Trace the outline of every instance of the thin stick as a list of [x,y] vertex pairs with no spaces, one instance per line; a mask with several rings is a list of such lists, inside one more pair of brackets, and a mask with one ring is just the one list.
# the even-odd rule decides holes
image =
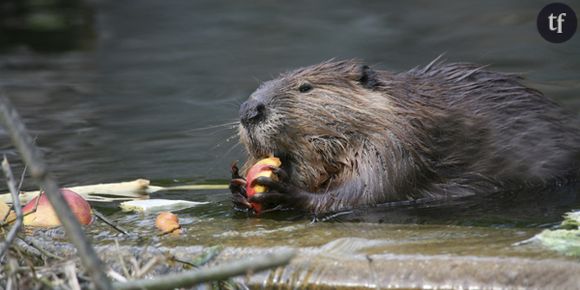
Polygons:
[[[27,167],[26,163],[21,174],[20,180],[17,188],[17,192],[20,193],[25,178]],[[10,208],[11,209],[7,211],[5,215],[2,219],[2,223],[6,222],[6,220],[8,217],[10,213],[14,208],[14,204],[12,204]],[[36,142],[36,138],[35,137],[34,142]],[[35,209],[34,211],[36,211],[36,206]],[[6,156],[3,157],[6,158]]]
[[[2,218],[0,223],[3,227],[4,225],[5,224],[9,222],[7,222],[7,218],[8,218],[10,214],[13,209],[13,205],[12,204],[9,208],[9,210],[7,210],[5,214]],[[13,221],[8,221],[11,222]]]
[[169,254],[168,253],[166,258],[174,262],[183,264],[191,267],[195,268],[199,267],[196,264],[186,261],[179,259],[172,255]]
[[95,216],[108,225],[112,227],[112,228],[125,235],[128,235],[128,232],[124,229],[108,219],[101,213],[95,209],[93,207],[92,211]]
[[110,277],[116,280],[122,282],[124,282],[129,281],[126,278],[119,273],[113,270],[114,269],[109,269],[108,272],[107,272]]
[[27,166],[25,163],[24,167],[23,171],[22,171],[19,183],[17,190],[19,192],[20,192],[26,175]]
[[18,194],[14,180],[14,177],[9,164],[5,155],[2,164],[2,169],[7,180],[7,184],[12,195],[14,209],[16,216],[16,220],[8,233],[4,242],[0,247],[0,259],[2,258],[6,251],[11,245],[20,229],[22,226],[23,220],[23,216]]
[[136,280],[123,283],[113,283],[114,289],[121,290],[137,289],[135,290],[154,289],[159,290],[163,289],[188,288],[194,285],[206,282],[213,281],[225,280],[232,277],[249,273],[254,273],[276,267],[286,265],[295,255],[295,250],[283,250],[276,253],[268,254],[263,256],[227,263],[217,266],[205,269],[189,271],[178,273],[170,274],[152,279],[148,279]]
[[159,257],[158,256],[154,256],[156,257],[151,258],[146,264],[136,269],[136,272],[134,276],[138,278],[141,278],[148,273],[160,262],[161,262]]
[[[17,192],[20,193],[24,180],[26,173],[27,167],[28,166],[24,165],[24,168],[21,174],[20,180],[17,188]],[[10,208],[6,213],[4,217],[2,218],[1,222],[4,223],[8,217],[10,213],[14,208],[14,204],[12,204]],[[5,158],[6,158],[5,154],[4,157]]]
[[[86,270],[91,276],[93,282],[97,289],[112,289],[111,283],[103,270],[105,270],[94,249],[85,235],[81,226],[60,192],[57,184],[48,171],[41,152],[36,147],[32,145],[32,140],[28,132],[19,115],[9,102],[5,96],[0,95],[0,119],[9,133],[13,143],[20,153],[23,159],[28,166],[32,177],[46,193],[48,198],[64,228],[67,235],[70,239],[77,249],[80,259]],[[12,202],[16,203],[19,199],[17,198]],[[16,205],[15,209],[20,207]]]
[[[130,277],[130,274],[126,264],[122,256],[120,255],[118,255],[119,262],[125,275],[125,277]],[[119,244],[118,239],[115,238],[115,244],[118,252],[120,252],[120,248]],[[126,278],[125,281],[127,280]]]
[[40,252],[43,255],[47,257],[62,261],[66,259],[64,258],[51,253],[46,250],[35,241],[34,238],[28,237],[24,237],[18,236],[19,240],[23,241],[24,243]]
[[37,211],[39,204],[41,198],[44,193],[45,192],[41,191],[40,192],[38,196],[35,201],[35,203],[33,209],[29,212],[31,213],[35,213]]
[[149,186],[147,190],[148,193],[152,193],[160,191],[179,191],[184,190],[182,191],[191,190],[211,190],[228,189],[230,185],[224,184],[195,184],[193,185],[184,185],[168,187],[154,186]]

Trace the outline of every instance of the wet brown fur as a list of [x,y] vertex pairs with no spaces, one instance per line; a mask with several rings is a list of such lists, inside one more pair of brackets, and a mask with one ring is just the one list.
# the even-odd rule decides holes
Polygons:
[[[277,79],[265,83],[250,96],[266,105],[265,120],[249,128],[240,125],[240,137],[249,154],[246,168],[269,154],[281,155],[292,184],[302,192],[296,195],[307,196],[292,206],[316,212],[325,212],[400,200],[433,199],[491,193],[506,189],[528,186],[538,186],[575,179],[579,175],[580,130],[578,124],[552,100],[536,90],[523,86],[516,75],[494,72],[472,64],[455,63],[447,64],[437,60],[424,67],[397,74],[384,71],[374,71],[355,60],[325,62],[283,74]],[[310,83],[312,90],[300,93],[299,86]]]

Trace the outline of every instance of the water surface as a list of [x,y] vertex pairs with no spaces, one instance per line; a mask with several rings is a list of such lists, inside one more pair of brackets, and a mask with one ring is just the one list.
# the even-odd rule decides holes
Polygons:
[[[46,54],[19,48],[6,49],[0,56],[0,86],[17,107],[62,184],[73,185],[123,181],[138,178],[148,178],[158,185],[210,182],[227,182],[230,162],[245,158],[231,126],[214,126],[236,122],[239,105],[261,82],[287,70],[333,58],[360,58],[376,68],[401,71],[425,64],[444,52],[448,60],[489,64],[492,69],[525,74],[530,85],[543,91],[580,116],[580,36],[560,45],[547,43],[536,31],[535,16],[545,3],[541,1],[488,1],[476,4],[463,1],[434,2],[430,1],[385,2],[381,1],[279,1],[173,1],[169,3],[146,0],[142,1],[95,1],[94,44],[88,49]],[[153,237],[152,241],[168,245],[280,246],[318,247],[341,238],[354,237],[387,242],[367,249],[369,253],[433,254],[544,257],[562,257],[537,247],[515,247],[511,245],[556,224],[563,213],[580,205],[575,191],[562,190],[523,205],[517,202],[468,201],[457,206],[364,210],[322,223],[310,223],[311,217],[285,212],[254,219],[233,211],[226,191],[175,192],[158,197],[212,202],[201,207],[179,212],[188,234],[175,239]],[[151,235],[153,216],[122,213],[109,206],[102,209],[113,219],[141,235]],[[110,228],[97,224],[90,229],[98,243],[108,244],[116,236]],[[2,148],[20,171],[23,166],[3,133]],[[126,237],[125,243],[144,244],[151,242]]]

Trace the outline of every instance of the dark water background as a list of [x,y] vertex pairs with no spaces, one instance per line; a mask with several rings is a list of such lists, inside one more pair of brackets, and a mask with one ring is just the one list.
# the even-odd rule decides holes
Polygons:
[[153,179],[224,179],[228,177],[227,167],[232,160],[243,158],[240,146],[232,149],[237,139],[227,139],[236,132],[218,128],[199,131],[191,130],[236,121],[239,105],[259,84],[283,71],[333,58],[359,58],[378,68],[400,71],[426,64],[443,52],[449,60],[489,64],[495,70],[524,73],[533,86],[556,98],[572,110],[580,112],[580,35],[560,45],[548,43],[537,34],[535,18],[544,1],[487,1],[476,4],[463,1],[434,2],[430,1],[366,1],[362,3],[354,1],[174,1],[170,2],[146,1],[98,1],[94,6],[94,45],[89,49],[48,54],[38,54],[12,49],[0,54],[0,85],[18,107],[49,159],[51,166],[64,184],[82,184],[142,177]]
[[[229,177],[228,168],[232,161],[244,158],[241,146],[236,146],[235,130],[213,126],[236,121],[239,104],[263,81],[287,70],[333,58],[358,58],[377,68],[400,71],[426,64],[444,52],[447,60],[488,64],[493,70],[524,73],[530,85],[543,91],[580,116],[580,34],[563,44],[551,44],[542,39],[536,30],[536,15],[547,2],[543,1],[363,1],[143,1],[91,1],[83,10],[89,17],[86,33],[76,34],[82,44],[73,49],[40,53],[43,41],[33,49],[17,42],[3,42],[0,33],[0,87],[16,105],[62,184],[73,185],[123,181],[138,178],[147,178],[158,184],[217,181],[225,183]],[[210,243],[216,240],[234,242],[247,230],[282,228],[280,236],[269,236],[268,242],[287,240],[294,223],[286,218],[277,219],[281,223],[241,219],[231,212],[227,191],[173,193],[164,197],[213,201],[211,205],[189,212],[184,221],[214,233],[196,238],[199,243]],[[559,206],[530,211],[525,209],[506,215],[505,207],[489,212],[471,224],[520,226],[519,217],[526,217],[523,225],[544,226],[557,220],[562,213],[577,206],[579,202],[569,196],[556,202]],[[390,218],[395,221],[422,223],[433,218],[442,209],[428,209],[418,213],[405,211]],[[6,153],[19,170],[23,169],[16,153],[3,132],[0,141],[2,153]],[[144,229],[152,224],[139,216],[120,216],[125,222]],[[529,236],[534,232],[502,233],[510,237],[506,245]],[[440,227],[434,232],[444,236],[455,230]],[[421,234],[413,227],[404,227],[411,237]],[[312,236],[299,230],[293,232],[296,237]],[[574,2],[572,7],[580,13],[580,3]],[[344,228],[337,227],[337,235],[344,235]],[[362,233],[375,233],[372,227],[367,231],[357,228]],[[389,222],[382,214],[376,221]],[[468,230],[462,235],[481,235]],[[325,242],[337,236],[328,233]]]

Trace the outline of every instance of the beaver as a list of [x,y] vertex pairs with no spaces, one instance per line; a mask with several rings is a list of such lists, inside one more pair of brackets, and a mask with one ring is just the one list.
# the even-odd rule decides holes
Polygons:
[[263,157],[274,155],[282,160],[281,168],[271,168],[278,178],[259,177],[254,182],[268,187],[270,191],[247,198],[244,189],[245,182],[234,164],[230,188],[236,208],[251,208],[249,202],[258,202],[269,208],[292,208],[317,213],[326,213],[399,201],[417,202],[487,194],[509,190],[568,183],[580,177],[580,127],[575,117],[539,91],[522,84],[520,76],[492,71],[483,66],[467,63],[449,63],[438,58],[426,66],[399,73],[372,69],[358,60],[328,61],[281,74],[278,78],[263,83],[240,107],[239,137],[249,156],[242,172]]

